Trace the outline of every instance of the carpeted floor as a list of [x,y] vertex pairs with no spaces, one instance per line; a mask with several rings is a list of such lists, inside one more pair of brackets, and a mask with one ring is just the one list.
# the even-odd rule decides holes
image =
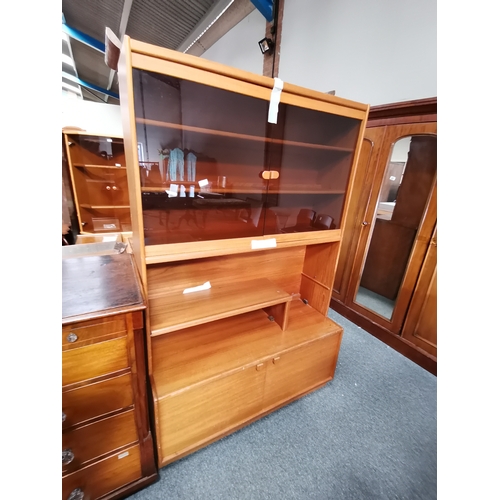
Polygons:
[[129,497],[133,500],[351,500],[379,499],[388,500],[432,500],[437,498],[437,378],[404,357],[330,309],[329,316],[345,328],[335,379],[322,388],[231,435],[191,455],[160,470],[160,481]]

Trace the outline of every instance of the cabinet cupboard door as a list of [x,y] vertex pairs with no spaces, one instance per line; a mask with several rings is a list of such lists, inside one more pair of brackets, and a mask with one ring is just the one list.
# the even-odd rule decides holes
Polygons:
[[341,334],[333,334],[275,357],[267,364],[264,401],[264,410],[288,401],[311,390],[333,378],[337,359],[337,353],[341,339]]
[[428,352],[433,356],[437,358],[437,236],[436,231],[429,245],[429,246],[408,312],[406,320],[403,328],[402,337]]
[[264,366],[260,365],[243,369],[235,373],[204,383],[200,384],[166,397],[157,402],[158,417],[160,430],[159,445],[161,455],[160,462],[165,462],[181,452],[193,449],[221,436],[259,413],[261,409],[265,374]]

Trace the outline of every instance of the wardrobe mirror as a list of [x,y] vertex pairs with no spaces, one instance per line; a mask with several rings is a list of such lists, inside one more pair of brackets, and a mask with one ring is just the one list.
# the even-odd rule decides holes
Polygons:
[[377,205],[372,221],[364,221],[365,226],[372,228],[370,236],[360,281],[355,298],[356,303],[389,320],[391,320],[420,223],[424,214],[436,171],[437,157],[437,140],[435,135],[416,135],[409,137],[403,137],[394,142],[391,155],[386,167],[379,193]]

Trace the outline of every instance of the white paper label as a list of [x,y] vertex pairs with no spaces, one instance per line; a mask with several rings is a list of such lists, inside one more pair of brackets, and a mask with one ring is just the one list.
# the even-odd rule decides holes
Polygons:
[[274,238],[269,238],[271,239],[259,240],[252,240],[251,243],[251,248],[253,249],[257,249],[274,248],[277,246],[276,239]]
[[116,225],[114,224],[103,224],[103,228],[106,229],[116,229]]
[[111,236],[104,236],[103,238],[103,242],[117,241],[117,235],[113,235]]
[[202,187],[206,186],[210,183],[209,182],[207,179],[203,179],[198,182],[199,186]]
[[118,455],[118,459],[121,459],[126,457],[130,454],[129,453],[127,450],[126,452],[124,452]]
[[276,124],[277,123],[278,111],[281,93],[284,83],[281,79],[274,77],[274,86],[271,92],[270,102],[269,106],[268,117],[268,122]]
[[209,281],[208,281],[201,285],[189,288],[186,288],[183,292],[183,294],[186,294],[199,291],[211,289],[211,285]]

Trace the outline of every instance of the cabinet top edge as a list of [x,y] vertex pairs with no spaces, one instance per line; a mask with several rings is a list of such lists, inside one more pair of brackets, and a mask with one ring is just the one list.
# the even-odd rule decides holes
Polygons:
[[120,139],[124,140],[123,139],[123,135],[111,134],[104,133],[98,132],[91,132],[84,130],[64,128],[63,127],[62,132],[65,135],[79,135],[95,137],[106,137]]
[[[228,76],[243,81],[272,89],[274,86],[274,78],[260,75],[199,57],[162,47],[160,47],[133,39],[125,35],[122,51],[129,47],[131,52],[154,57],[208,71],[219,75]],[[369,104],[362,103],[310,89],[293,84],[284,82],[283,91],[295,95],[311,98],[329,103],[340,105],[350,108],[363,111],[368,112],[370,108]]]

